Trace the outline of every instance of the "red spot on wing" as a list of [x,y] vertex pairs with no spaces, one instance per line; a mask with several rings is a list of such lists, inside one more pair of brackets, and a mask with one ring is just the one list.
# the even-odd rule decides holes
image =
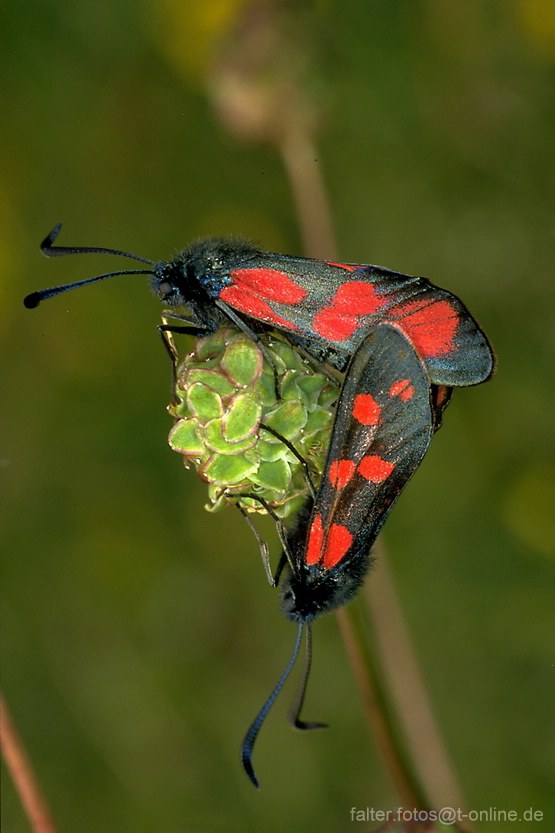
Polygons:
[[322,565],[327,568],[331,568],[341,561],[351,545],[353,539],[353,535],[345,526],[333,523],[328,533]]
[[323,530],[322,519],[320,515],[317,515],[312,522],[309,533],[306,557],[306,561],[307,565],[311,566],[319,562],[322,554],[323,534]]
[[384,305],[384,299],[377,294],[372,284],[362,281],[345,281],[338,289],[330,304],[319,311],[314,317],[312,324],[313,328],[320,336],[333,341],[344,341],[350,338],[359,326],[359,316],[374,314],[378,310]]
[[453,350],[454,344],[454,338],[458,327],[459,313],[447,300],[436,301],[418,300],[394,307],[389,311],[389,316],[398,322],[422,356],[436,357],[447,354]]
[[332,462],[329,469],[328,477],[331,484],[335,489],[339,490],[343,489],[352,478],[355,472],[356,465],[353,461],[346,459],[340,459]]
[[305,298],[308,293],[285,273],[278,270],[267,268],[253,268],[251,269],[239,269],[231,271],[231,277],[235,285],[269,300],[288,305],[296,305]]
[[372,284],[364,281],[346,281],[339,287],[331,304],[332,307],[340,311],[353,315],[361,315],[372,314],[378,310],[384,303],[383,298],[377,295]]
[[389,389],[389,395],[392,397],[398,397],[403,401],[407,401],[411,399],[415,393],[415,389],[412,383],[408,378],[394,382]]
[[358,321],[355,316],[344,314],[339,312],[332,307],[326,307],[314,315],[312,323],[312,329],[323,338],[332,341],[342,342],[348,340],[353,334],[358,326]]
[[230,306],[251,316],[260,320],[265,321],[290,330],[298,330],[297,326],[292,322],[275,313],[269,305],[262,299],[255,296],[248,290],[241,287],[232,285],[223,289],[220,293],[219,298]]
[[331,266],[340,268],[350,272],[355,271],[360,268],[363,268],[359,265],[355,264],[348,264],[330,261],[326,261],[327,264]]
[[309,536],[306,557],[307,566],[312,566],[320,562],[324,567],[329,568],[333,567],[344,557],[352,542],[353,536],[346,527],[338,524],[331,525],[324,547],[324,534],[321,516],[317,515],[311,526]]
[[352,414],[353,418],[363,425],[375,425],[379,424],[381,411],[381,407],[371,394],[358,394],[354,400]]
[[395,464],[385,460],[378,455],[368,455],[363,457],[358,466],[358,471],[366,480],[377,484],[383,482],[388,478],[395,468]]

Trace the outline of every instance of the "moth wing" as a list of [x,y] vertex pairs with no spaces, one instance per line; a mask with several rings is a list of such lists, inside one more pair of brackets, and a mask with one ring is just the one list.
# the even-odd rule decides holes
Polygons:
[[230,272],[231,283],[220,291],[219,298],[236,310],[294,335],[292,340],[306,339],[306,348],[319,357],[324,344],[333,347],[328,359],[341,370],[346,363],[346,356],[352,354],[371,329],[382,323],[393,322],[401,328],[426,363],[431,380],[437,385],[460,386],[476,384],[490,378],[494,368],[493,352],[485,335],[462,302],[454,295],[421,277],[410,276],[381,267],[329,262],[265,253],[251,259],[245,268],[235,268]]
[[430,380],[424,364],[403,332],[393,325],[380,325],[367,336],[355,353],[348,368],[337,408],[326,466],[311,516],[305,559],[307,565],[319,564],[330,569],[359,553],[367,554],[395,501],[421,462],[429,446],[434,426]]

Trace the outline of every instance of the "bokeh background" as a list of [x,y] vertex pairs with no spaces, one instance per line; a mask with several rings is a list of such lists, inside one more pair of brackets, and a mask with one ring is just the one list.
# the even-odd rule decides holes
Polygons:
[[[23,310],[24,293],[121,265],[103,258],[42,259],[37,244],[57,221],[65,221],[60,243],[119,247],[164,260],[200,234],[243,233],[270,249],[302,254],[304,244],[281,129],[296,122],[313,143],[314,157],[330,202],[339,257],[426,275],[460,295],[486,328],[499,355],[498,375],[486,386],[457,392],[432,450],[386,527],[388,559],[441,732],[469,808],[539,809],[545,819],[518,829],[552,830],[555,822],[554,624],[555,458],[553,441],[555,336],[554,245],[555,12],[551,0],[467,0],[462,4],[427,0],[333,0],[255,5],[237,0],[152,0],[104,2],[22,0],[2,7],[2,184],[0,196],[2,358],[3,676],[5,693],[61,832],[219,831],[368,830],[378,825],[350,823],[350,807],[394,808],[400,803],[380,765],[333,616],[318,622],[309,711],[332,725],[327,732],[304,736],[290,732],[284,718],[292,688],[277,704],[259,740],[255,760],[264,790],[255,792],[237,763],[240,739],[288,658],[294,635],[264,577],[254,540],[237,512],[205,513],[204,488],[167,447],[169,368],[155,329],[161,310],[144,277],[123,278],[60,297],[33,311]],[[12,833],[28,833],[28,824],[7,776],[4,780],[4,825]],[[479,830],[507,830],[507,824],[481,824]]]

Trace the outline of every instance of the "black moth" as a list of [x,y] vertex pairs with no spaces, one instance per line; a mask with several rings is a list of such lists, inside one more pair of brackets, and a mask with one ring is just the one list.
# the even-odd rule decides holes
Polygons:
[[53,245],[62,227],[59,223],[41,244],[42,253],[49,257],[77,254],[108,254],[133,259],[149,267],[109,272],[77,282],[31,293],[23,301],[31,309],[45,299],[74,288],[124,274],[151,274],[153,291],[168,308],[168,314],[184,324],[165,328],[197,335],[231,322],[255,339],[259,331],[281,329],[289,340],[320,362],[324,361],[341,371],[345,369],[349,358],[371,330],[381,323],[393,323],[400,327],[425,363],[432,383],[444,386],[468,386],[487,380],[494,370],[494,357],[486,336],[458,298],[421,277],[413,277],[381,267],[319,260],[266,252],[244,240],[211,238],[198,241],[167,262],[156,262],[121,250],[98,247],[66,247]]
[[370,564],[370,550],[395,501],[421,462],[429,446],[434,429],[434,411],[429,377],[426,368],[401,330],[395,325],[380,325],[365,338],[350,362],[337,407],[326,465],[319,491],[300,514],[295,529],[289,533],[280,528],[284,549],[276,580],[285,566],[286,573],[281,585],[283,613],[298,625],[296,643],[291,660],[245,737],[242,750],[243,765],[252,783],[259,786],[251,761],[254,742],[265,718],[293,667],[299,652],[303,630],[307,632],[307,664],[294,710],[294,723],[301,728],[312,728],[323,724],[305,723],[299,719],[310,662],[311,624],[317,616],[341,606],[353,598],[364,579]]

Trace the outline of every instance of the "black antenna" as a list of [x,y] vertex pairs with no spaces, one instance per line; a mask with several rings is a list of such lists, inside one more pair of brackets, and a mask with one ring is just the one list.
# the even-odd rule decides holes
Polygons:
[[300,714],[302,710],[304,703],[308,681],[310,675],[312,660],[312,630],[311,625],[307,625],[306,630],[306,650],[305,661],[301,678],[295,698],[291,706],[289,714],[289,719],[293,726],[300,730],[310,730],[323,728],[327,728],[328,724],[314,721],[304,721],[300,719]]
[[297,658],[300,649],[304,624],[303,622],[299,622],[295,644],[291,658],[273,690],[255,719],[249,728],[245,736],[242,744],[241,753],[242,765],[247,775],[255,787],[260,788],[260,785],[254,771],[252,763],[252,756],[254,744],[264,721],[293,668]]
[[[156,262],[131,253],[115,249],[100,247],[69,247],[53,245],[61,230],[62,224],[58,223],[41,243],[40,250],[46,257],[52,257],[79,254],[105,254],[126,257],[147,264],[152,267],[156,266]],[[106,273],[68,284],[37,291],[27,295],[24,299],[24,305],[28,308],[34,308],[39,305],[41,301],[73,289],[111,277],[127,274],[154,274],[152,269],[120,270]]]

